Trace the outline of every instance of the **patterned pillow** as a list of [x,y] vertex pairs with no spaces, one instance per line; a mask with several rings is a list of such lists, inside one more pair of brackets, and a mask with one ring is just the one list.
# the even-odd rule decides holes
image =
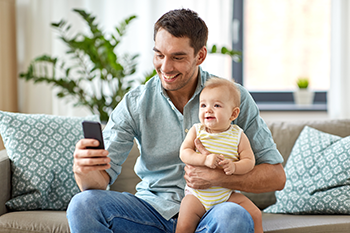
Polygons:
[[311,214],[350,214],[350,136],[343,138],[325,133],[306,126],[302,131],[295,144],[286,164],[285,169],[287,179],[285,187],[282,191],[277,191],[276,195],[277,203],[264,210],[264,212],[271,213]]
[[0,111],[0,133],[3,139],[6,150],[11,161],[12,183],[12,189],[11,198],[5,205],[12,210],[33,210],[37,209],[48,210],[65,210],[72,196],[80,191],[75,182],[72,170],[73,158],[73,154],[76,142],[83,137],[81,122],[84,120],[99,121],[98,116],[91,116],[83,118],[73,117],[67,117],[37,114],[27,114],[13,113]]

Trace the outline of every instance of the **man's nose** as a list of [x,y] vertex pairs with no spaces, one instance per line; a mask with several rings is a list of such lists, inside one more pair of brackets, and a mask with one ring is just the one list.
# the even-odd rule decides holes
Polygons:
[[172,60],[166,57],[162,60],[161,69],[163,73],[168,73],[172,71],[173,71],[173,64]]

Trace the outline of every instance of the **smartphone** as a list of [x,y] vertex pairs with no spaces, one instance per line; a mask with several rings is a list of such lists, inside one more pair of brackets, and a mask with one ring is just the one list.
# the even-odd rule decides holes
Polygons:
[[82,124],[84,134],[84,138],[89,138],[98,140],[100,144],[96,147],[87,147],[87,149],[104,149],[104,143],[102,133],[101,125],[99,122],[87,121],[83,121]]

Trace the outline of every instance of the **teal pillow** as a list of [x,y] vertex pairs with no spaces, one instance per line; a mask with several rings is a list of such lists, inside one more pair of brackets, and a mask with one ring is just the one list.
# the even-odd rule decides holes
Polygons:
[[310,214],[350,214],[350,136],[343,138],[325,133],[306,126],[302,131],[299,136],[286,163],[285,170],[287,179],[284,189],[276,192],[277,203],[264,210],[264,212],[271,213]]
[[81,122],[84,120],[99,121],[98,116],[89,116],[84,118],[74,117],[68,117],[38,114],[27,114],[13,113],[0,111],[0,131],[6,150],[11,162],[12,184],[11,199],[5,203],[10,210],[65,210],[72,196],[80,191],[74,179],[72,168],[75,145],[83,136]]

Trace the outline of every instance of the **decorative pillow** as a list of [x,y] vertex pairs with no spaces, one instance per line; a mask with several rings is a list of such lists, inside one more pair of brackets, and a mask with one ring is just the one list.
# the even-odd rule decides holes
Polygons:
[[5,205],[12,210],[34,210],[38,209],[47,210],[65,210],[72,196],[80,191],[75,182],[72,169],[73,160],[73,156],[75,145],[83,136],[81,122],[84,120],[99,121],[98,116],[91,116],[83,118],[73,117],[67,117],[37,114],[27,114],[13,113],[0,111],[0,133],[3,139],[6,150],[11,161],[12,183],[12,189],[11,198]]
[[300,134],[294,146],[286,164],[285,169],[287,179],[285,187],[282,191],[277,191],[276,195],[277,203],[264,210],[263,212],[272,213],[309,214],[350,214],[350,136],[343,138],[325,133],[306,126]]

